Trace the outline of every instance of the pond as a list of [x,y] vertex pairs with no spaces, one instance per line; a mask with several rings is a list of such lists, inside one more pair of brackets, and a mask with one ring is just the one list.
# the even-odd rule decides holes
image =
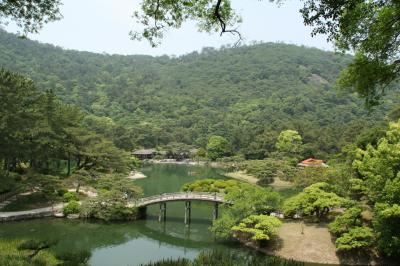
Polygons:
[[[116,266],[137,265],[165,258],[176,258],[180,257],[193,258],[202,250],[211,249],[239,249],[239,246],[222,244],[217,243],[208,229],[211,224],[212,210],[212,204],[193,202],[192,207],[192,218],[190,226],[184,225],[184,202],[167,203],[167,219],[165,223],[158,223],[158,205],[148,207],[146,220],[110,224],[60,219],[41,219],[0,224],[0,238],[20,238],[53,239],[59,240],[53,248],[55,250],[90,250],[92,254],[89,265],[98,266],[107,266],[112,265]],[[221,170],[207,167],[165,164],[145,166],[142,171],[148,178],[132,181],[143,188],[145,196],[153,195],[162,193],[179,191],[184,183],[203,178],[225,178],[221,175]]]

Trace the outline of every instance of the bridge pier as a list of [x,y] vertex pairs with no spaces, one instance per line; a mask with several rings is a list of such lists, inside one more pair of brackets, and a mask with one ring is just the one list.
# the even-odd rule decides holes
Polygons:
[[186,224],[190,224],[191,214],[191,201],[186,201],[185,204],[185,212],[184,223]]
[[160,223],[163,219],[164,222],[166,219],[166,202],[160,202],[159,220]]
[[214,203],[213,216],[213,220],[219,219],[218,218],[218,211],[219,213],[218,209],[219,205],[218,207],[219,203],[217,202]]

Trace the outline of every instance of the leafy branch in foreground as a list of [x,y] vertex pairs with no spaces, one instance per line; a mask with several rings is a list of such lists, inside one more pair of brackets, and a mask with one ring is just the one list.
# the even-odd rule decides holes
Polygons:
[[59,7],[61,4],[61,0],[17,0],[19,1],[11,0],[4,0],[0,2],[0,23],[5,23],[4,18],[13,20],[19,27],[23,29],[23,34],[32,33],[37,33],[42,28],[44,24],[60,19],[62,17],[60,13]]
[[199,30],[209,32],[231,33],[238,36],[238,43],[242,38],[240,32],[235,28],[237,24],[241,22],[241,18],[234,12],[230,1],[224,0],[206,0],[202,1],[190,0],[178,0],[174,1],[164,0],[144,0],[140,6],[140,10],[135,11],[134,16],[139,24],[142,24],[145,28],[141,31],[132,31],[131,34],[132,39],[140,40],[144,38],[148,40],[153,47],[159,45],[160,41],[163,37],[165,32],[170,28],[180,28],[183,22],[193,20],[197,22]]

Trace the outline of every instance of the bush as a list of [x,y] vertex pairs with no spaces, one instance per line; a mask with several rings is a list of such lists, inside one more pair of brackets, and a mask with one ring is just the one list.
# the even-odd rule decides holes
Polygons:
[[89,200],[84,202],[81,207],[81,216],[88,218],[93,218],[107,221],[116,220],[133,220],[137,218],[138,214],[138,208],[126,207],[127,201],[123,199],[123,194],[119,192],[115,191],[100,191],[99,196],[96,198],[89,199]]
[[285,216],[293,217],[297,214],[301,214],[303,216],[310,216],[315,215],[319,219],[327,215],[330,209],[346,205],[349,201],[339,196],[331,191],[331,187],[328,183],[320,182],[307,187],[300,193],[288,199],[284,202],[283,209]]
[[72,200],[64,207],[63,212],[66,215],[72,214],[76,214],[80,212],[80,206],[79,202],[75,200]]
[[244,219],[237,225],[232,227],[231,231],[232,230],[237,233],[245,235],[251,239],[251,240],[256,241],[260,243],[264,241],[269,240],[276,232],[277,228],[281,226],[282,222],[277,218],[272,216],[266,215],[250,215]]
[[361,217],[362,209],[361,209],[357,207],[353,207],[348,209],[341,215],[337,217],[336,218],[333,222],[329,224],[329,231],[337,236],[346,233],[353,227],[362,225]]
[[19,181],[17,180],[18,178],[17,174],[13,173],[9,173],[9,175],[8,177],[4,175],[0,171],[0,194],[9,193],[7,192],[16,191],[22,188]]
[[276,257],[270,256],[266,256],[259,254],[256,256],[250,253],[242,253],[226,251],[214,250],[209,251],[202,251],[196,258],[192,260],[188,260],[183,258],[173,259],[163,259],[163,260],[142,265],[143,266],[304,266],[304,263],[291,260],[287,260]]
[[229,191],[230,188],[239,186],[239,182],[235,180],[229,180],[207,179],[200,179],[202,180],[198,180],[184,184],[182,188],[183,191],[204,192],[218,192],[216,193],[222,192],[220,193]]
[[62,188],[58,190],[57,191],[58,196],[62,197],[65,193],[68,193],[68,190],[63,188]]
[[355,227],[351,229],[350,228],[349,232],[345,233],[340,237],[335,242],[337,249],[345,251],[353,250],[358,249],[363,249],[372,246],[373,242],[373,236],[374,238],[373,232],[370,228],[366,227]]
[[141,264],[141,266],[191,266],[191,262],[187,259],[185,258],[180,258],[176,259],[163,259],[159,261],[155,262],[151,262],[147,264]]
[[77,193],[71,192],[67,192],[63,194],[63,200],[64,202],[77,201],[79,200],[77,195],[75,194]]

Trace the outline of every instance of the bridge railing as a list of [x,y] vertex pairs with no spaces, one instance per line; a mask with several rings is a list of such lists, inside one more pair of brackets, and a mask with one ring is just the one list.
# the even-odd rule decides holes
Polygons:
[[216,201],[224,202],[224,197],[223,195],[218,193],[198,192],[180,192],[176,193],[166,193],[158,195],[151,196],[138,199],[132,204],[136,205],[149,204],[152,202],[159,202],[173,200],[182,200],[186,199],[190,200],[192,199]]

